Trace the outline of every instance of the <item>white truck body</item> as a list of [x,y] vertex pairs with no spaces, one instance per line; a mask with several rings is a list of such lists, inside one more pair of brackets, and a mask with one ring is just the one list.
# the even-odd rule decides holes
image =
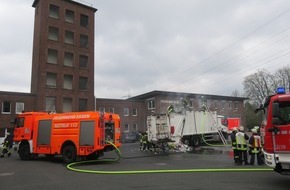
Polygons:
[[210,141],[211,140],[220,140],[220,132],[225,130],[225,126],[221,125],[221,120],[222,116],[217,115],[216,111],[212,112],[204,111],[185,111],[181,113],[173,113],[161,115],[153,116],[148,116],[147,121],[147,126],[148,140],[152,142],[162,141],[166,140],[173,141],[177,144],[182,141],[189,140],[184,144],[193,145],[198,145],[201,140],[205,138],[202,137],[211,137]]

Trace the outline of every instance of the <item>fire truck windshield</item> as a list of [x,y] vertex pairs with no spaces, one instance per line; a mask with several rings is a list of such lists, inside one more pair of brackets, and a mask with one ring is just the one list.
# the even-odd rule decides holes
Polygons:
[[282,125],[286,125],[290,124],[290,102],[286,101],[282,101],[280,102],[279,103],[279,117],[278,115],[279,120],[279,124]]
[[15,121],[15,127],[17,128],[25,126],[24,125],[24,117],[19,117],[21,118],[16,118]]

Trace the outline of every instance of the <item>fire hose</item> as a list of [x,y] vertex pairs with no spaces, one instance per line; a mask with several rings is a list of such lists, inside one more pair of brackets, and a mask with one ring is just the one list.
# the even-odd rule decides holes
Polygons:
[[110,144],[115,148],[115,151],[118,156],[117,158],[106,158],[99,160],[95,160],[83,161],[71,163],[66,166],[69,170],[77,172],[95,174],[143,174],[164,173],[185,173],[206,172],[258,172],[273,171],[273,169],[267,168],[214,168],[194,169],[170,169],[164,170],[166,169],[148,170],[135,170],[115,171],[91,170],[85,169],[80,169],[75,167],[75,166],[88,164],[99,163],[111,163],[119,161],[122,157],[121,152],[118,147],[117,147],[111,142],[107,142]]

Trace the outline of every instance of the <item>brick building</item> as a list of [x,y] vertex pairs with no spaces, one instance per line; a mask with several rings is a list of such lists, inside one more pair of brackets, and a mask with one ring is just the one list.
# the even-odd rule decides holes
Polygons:
[[93,110],[95,106],[94,103],[94,54],[94,15],[97,9],[69,0],[51,0],[47,1],[41,0],[35,0],[32,6],[35,8],[35,15],[34,32],[32,65],[31,88],[31,93],[36,94],[35,110],[41,110],[61,112],[76,111]]
[[220,115],[243,118],[243,102],[245,98],[222,96],[180,93],[176,92],[153,91],[123,100],[119,99],[105,99],[95,98],[94,93],[94,70],[95,66],[94,59],[94,17],[97,10],[91,6],[80,3],[76,1],[66,0],[35,0],[32,5],[35,9],[35,16],[33,46],[31,82],[31,93],[8,92],[0,91],[1,112],[0,115],[0,137],[4,135],[4,128],[8,128],[12,131],[12,126],[10,122],[15,116],[23,111],[54,111],[59,113],[64,112],[76,111],[97,110],[116,113],[120,115],[122,132],[129,131],[144,131],[146,127],[146,116],[156,113],[165,113],[168,105],[178,102],[181,97],[189,99],[193,109],[198,109],[202,101],[206,101],[211,110],[216,110]]
[[167,113],[167,109],[169,105],[175,104],[179,104],[181,99],[182,98],[186,99],[189,103],[193,110],[200,110],[202,104],[206,104],[209,110],[216,111],[218,115],[221,115],[225,117],[231,117],[240,118],[243,124],[245,120],[244,115],[244,102],[247,98],[239,97],[225,96],[213,95],[201,94],[183,93],[177,92],[157,91],[154,91],[132,97],[125,100],[103,99],[96,98],[96,110],[117,113],[120,115],[121,120],[122,132],[137,131],[142,131],[146,130],[146,120],[147,116],[154,114],[163,114]]

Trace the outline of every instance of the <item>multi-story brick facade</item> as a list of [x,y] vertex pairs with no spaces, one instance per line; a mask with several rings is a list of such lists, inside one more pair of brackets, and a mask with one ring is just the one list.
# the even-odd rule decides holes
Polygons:
[[35,16],[34,33],[32,66],[31,87],[31,93],[36,94],[35,110],[42,110],[60,112],[94,110],[94,31],[94,15],[97,9],[69,0],[51,0],[47,1],[41,0],[35,0],[32,6],[35,8]]

